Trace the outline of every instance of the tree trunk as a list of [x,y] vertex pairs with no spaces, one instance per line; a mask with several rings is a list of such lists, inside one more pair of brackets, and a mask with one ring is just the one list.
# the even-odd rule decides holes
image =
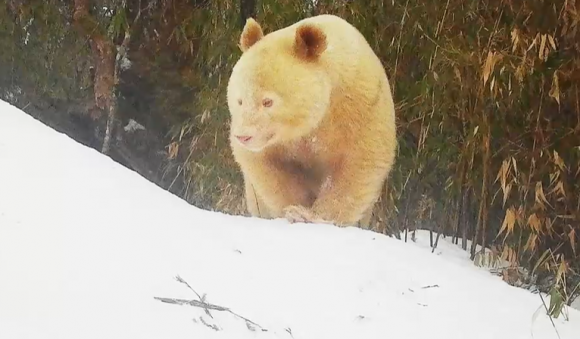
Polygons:
[[474,238],[471,249],[471,260],[474,260],[476,252],[476,247],[481,236],[481,251],[485,251],[486,241],[486,230],[488,216],[487,191],[488,179],[490,163],[490,129],[487,114],[484,123],[485,134],[483,138],[483,172],[481,196],[478,219]]
[[256,5],[256,1],[254,0],[240,0],[240,12],[241,18],[240,16],[241,27],[243,28],[245,24],[247,19],[251,17],[255,17],[256,13],[255,11]]
[[94,93],[95,99],[95,105],[102,111],[107,112],[107,122],[106,133],[103,145],[102,152],[106,154],[109,150],[109,146],[113,130],[116,110],[116,105],[114,96],[115,80],[115,60],[116,54],[113,42],[109,40],[105,32],[94,17],[89,13],[90,5],[90,0],[74,0],[74,12],[73,17],[76,27],[85,35],[90,39],[90,43],[95,61]]
[[469,227],[468,209],[470,204],[470,199],[469,190],[464,187],[462,195],[461,213],[460,214],[461,218],[462,236],[462,249],[467,250],[468,227]]

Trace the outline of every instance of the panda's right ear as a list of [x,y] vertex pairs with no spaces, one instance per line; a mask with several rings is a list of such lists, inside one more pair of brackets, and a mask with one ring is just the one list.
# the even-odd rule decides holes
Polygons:
[[323,30],[319,27],[309,23],[304,23],[297,27],[294,44],[294,51],[297,56],[307,60],[316,60],[327,48],[327,40],[326,35]]
[[242,32],[240,37],[239,46],[242,52],[245,52],[256,43],[263,38],[264,35],[261,26],[252,18],[248,18]]

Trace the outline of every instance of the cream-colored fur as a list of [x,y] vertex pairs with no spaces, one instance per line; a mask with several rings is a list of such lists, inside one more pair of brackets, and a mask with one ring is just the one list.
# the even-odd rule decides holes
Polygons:
[[344,20],[333,15],[321,15],[300,21],[292,25],[265,35],[257,21],[248,19],[240,38],[240,48],[244,52],[234,67],[228,84],[227,97],[231,115],[230,140],[233,154],[243,173],[248,210],[251,215],[267,218],[285,217],[294,222],[329,222],[341,226],[368,223],[375,203],[394,163],[397,142],[396,137],[394,107],[390,86],[383,66],[360,32]]

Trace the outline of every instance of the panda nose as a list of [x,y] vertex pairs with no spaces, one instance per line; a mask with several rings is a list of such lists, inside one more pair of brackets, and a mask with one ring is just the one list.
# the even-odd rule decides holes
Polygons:
[[236,137],[241,143],[245,143],[249,142],[252,138],[252,136],[243,135],[241,136],[236,136]]

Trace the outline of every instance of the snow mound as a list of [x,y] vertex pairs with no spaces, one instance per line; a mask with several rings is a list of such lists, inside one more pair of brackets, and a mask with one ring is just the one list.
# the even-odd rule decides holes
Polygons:
[[[192,206],[104,156],[51,129],[7,103],[0,101],[0,338],[14,339],[213,338],[281,338],[296,339],[387,338],[474,339],[559,338],[577,338],[580,331],[580,312],[569,309],[570,321],[554,320],[556,330],[544,312],[540,297],[524,290],[512,287],[485,271],[457,258],[452,260],[422,247],[356,228],[340,228],[329,225],[290,224],[282,220],[269,221],[204,211]],[[213,308],[206,311],[201,308],[198,293]],[[175,299],[190,300],[184,304],[174,303]]]

